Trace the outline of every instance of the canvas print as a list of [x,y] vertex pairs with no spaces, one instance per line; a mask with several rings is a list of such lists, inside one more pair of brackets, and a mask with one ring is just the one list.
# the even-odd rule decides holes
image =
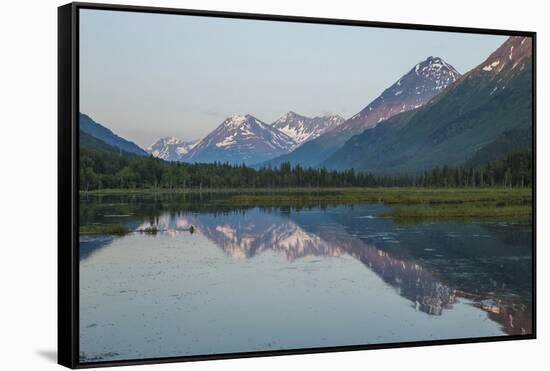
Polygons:
[[391,344],[441,340],[511,337],[533,333],[533,41],[531,37],[421,30],[86,9],[79,9],[79,330],[79,355],[81,363],[347,346]]

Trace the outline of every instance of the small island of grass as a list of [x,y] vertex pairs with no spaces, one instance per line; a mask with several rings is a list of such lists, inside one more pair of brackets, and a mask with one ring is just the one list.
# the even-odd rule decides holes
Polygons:
[[80,225],[79,230],[80,235],[118,235],[120,236],[125,235],[131,232],[131,230],[125,226],[121,224],[89,224],[85,225]]

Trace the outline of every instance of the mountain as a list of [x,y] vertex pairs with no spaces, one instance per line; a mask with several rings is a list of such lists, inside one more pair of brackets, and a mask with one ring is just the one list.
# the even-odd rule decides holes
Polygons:
[[358,113],[334,129],[304,144],[289,154],[279,157],[267,163],[278,166],[283,162],[288,162],[305,166],[318,166],[350,138],[366,129],[374,127],[380,122],[397,114],[418,108],[443,91],[460,77],[459,73],[449,64],[438,57],[428,57],[427,59],[417,64],[407,73]]
[[79,113],[79,123],[80,131],[89,135],[113,147],[117,148],[121,151],[142,156],[148,156],[148,153],[134,143],[116,135],[109,129],[96,122],[86,114]]
[[377,98],[361,111],[352,117],[343,125],[337,131],[344,133],[349,132],[357,134],[366,129],[374,127],[380,122],[397,114],[415,109],[421,106],[440,93],[448,86],[454,83],[460,77],[460,73],[455,70],[452,66],[438,57],[429,56],[426,60],[419,63],[412,68],[408,73],[387,89]]
[[244,163],[248,165],[264,161],[288,152],[296,145],[295,141],[284,133],[250,115],[234,116],[226,119],[213,131],[199,142],[186,154],[182,157],[182,161],[191,162],[228,162],[234,164],[240,164]]
[[177,138],[173,137],[165,137],[158,140],[147,148],[147,152],[153,156],[162,159],[166,161],[181,161],[184,155],[186,155],[200,140],[192,141],[183,141]]
[[506,159],[511,154],[515,152],[524,152],[532,150],[532,132],[531,128],[521,128],[505,131],[497,136],[494,140],[476,152],[465,164],[468,167],[478,167],[487,163]]
[[82,153],[83,150],[89,150],[104,153],[108,153],[112,155],[127,154],[126,152],[122,152],[119,148],[112,146],[97,138],[80,130],[79,133],[79,149]]
[[[441,165],[459,165],[476,158],[492,160],[506,156],[512,151],[531,148],[532,112],[532,39],[525,37],[510,37],[481,64],[463,76],[454,84],[427,104],[415,110],[394,116],[379,125],[351,138],[344,146],[335,152],[324,162],[325,166],[335,169],[351,168],[385,174],[417,173]],[[513,136],[517,137],[517,145],[511,145]]]
[[272,127],[276,128],[291,137],[296,143],[296,148],[306,142],[316,138],[325,133],[334,129],[345,121],[345,119],[337,115],[330,115],[318,117],[309,117],[298,114],[292,111],[290,111],[272,123]]

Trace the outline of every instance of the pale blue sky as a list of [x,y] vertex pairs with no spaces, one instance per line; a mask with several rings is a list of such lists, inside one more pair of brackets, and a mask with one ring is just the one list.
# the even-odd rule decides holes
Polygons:
[[108,11],[80,9],[80,110],[124,137],[146,147],[159,138],[172,135],[187,141],[206,135],[228,116],[249,113],[266,122],[270,123],[290,110],[306,115],[339,114],[346,118],[355,114],[420,61],[430,56],[439,56],[463,73],[479,64],[504,41],[505,37],[501,36],[295,23]]

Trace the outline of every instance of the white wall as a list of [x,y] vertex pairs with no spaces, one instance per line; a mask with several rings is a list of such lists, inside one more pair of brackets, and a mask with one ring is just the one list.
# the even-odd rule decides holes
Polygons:
[[[12,0],[2,2],[0,26],[1,107],[0,112],[0,198],[0,225],[2,229],[0,248],[0,315],[0,366],[6,370],[42,370],[55,369],[56,330],[56,69],[57,58],[56,39],[57,6],[64,3],[56,0]],[[547,314],[549,309],[548,298],[540,289],[549,286],[549,275],[547,270],[549,237],[544,231],[550,228],[548,188],[550,177],[545,168],[550,158],[550,147],[543,145],[550,139],[545,102],[549,76],[544,69],[548,65],[550,49],[550,27],[544,2],[539,0],[508,1],[377,0],[372,1],[342,0],[334,1],[267,0],[263,1],[243,0],[147,1],[124,1],[129,4],[340,18],[462,26],[531,30],[538,32],[538,231],[538,281],[539,291],[538,310],[539,340],[533,341],[509,342],[310,355],[133,367],[127,369],[190,370],[227,370],[342,369],[350,370],[391,369],[424,370],[431,367],[462,371],[466,368],[508,370],[533,367],[544,359],[544,350],[550,349]]]

